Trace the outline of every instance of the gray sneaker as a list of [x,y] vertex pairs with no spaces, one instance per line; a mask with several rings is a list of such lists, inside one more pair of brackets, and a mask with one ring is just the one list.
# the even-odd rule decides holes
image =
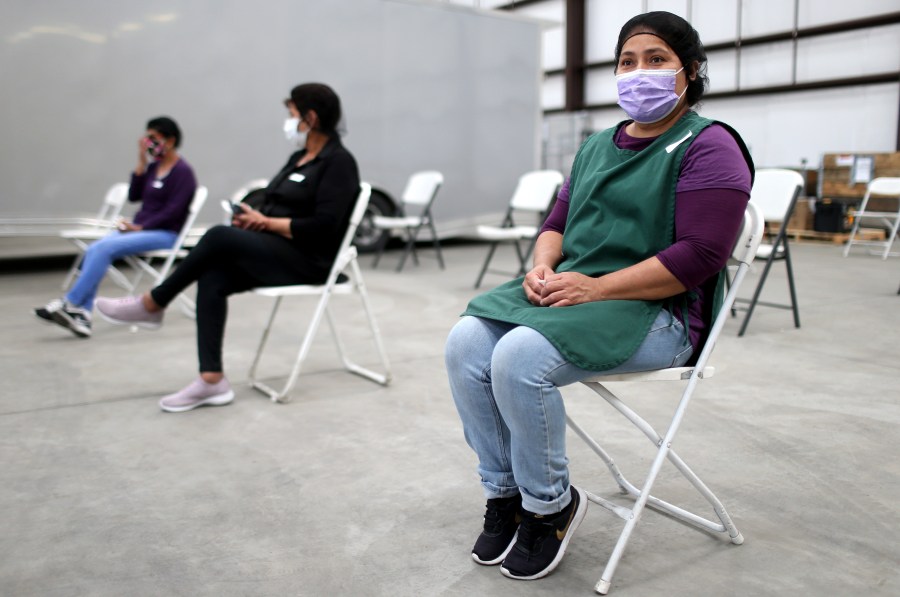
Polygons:
[[117,299],[100,297],[96,299],[95,304],[98,313],[107,321],[114,324],[131,325],[153,330],[161,327],[165,311],[150,312],[144,307],[141,296],[129,296]]
[[162,398],[159,403],[161,410],[168,412],[182,412],[206,405],[219,406],[228,404],[234,399],[234,393],[225,377],[215,384],[209,384],[201,378],[196,379],[180,391]]
[[56,324],[67,329],[77,336],[83,338],[91,337],[91,313],[86,309],[72,305],[63,299],[55,299],[43,307],[34,309],[35,314],[40,320]]

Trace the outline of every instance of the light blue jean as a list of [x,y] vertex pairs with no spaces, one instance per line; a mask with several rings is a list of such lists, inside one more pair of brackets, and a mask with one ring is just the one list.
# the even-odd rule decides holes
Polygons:
[[[452,394],[463,425],[466,441],[478,456],[478,468],[486,499],[509,497],[521,492],[524,510],[543,515],[557,513],[568,505],[570,498],[565,438],[566,432],[565,407],[559,388],[597,374],[572,365],[543,335],[531,328],[466,315],[450,331],[446,346],[445,359]],[[652,325],[645,340],[630,359],[606,373],[623,373],[684,365],[693,351],[682,324],[663,308]]]
[[114,260],[130,255],[147,251],[171,248],[177,239],[177,233],[167,230],[144,230],[124,233],[115,231],[103,238],[96,241],[88,246],[80,266],[80,274],[75,283],[64,298],[71,304],[91,311],[98,288],[107,270]]

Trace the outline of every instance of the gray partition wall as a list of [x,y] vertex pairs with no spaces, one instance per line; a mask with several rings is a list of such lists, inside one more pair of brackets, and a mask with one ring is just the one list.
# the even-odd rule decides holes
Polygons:
[[[342,96],[348,129],[344,142],[358,158],[363,178],[397,196],[411,172],[427,168],[444,171],[446,181],[435,215],[445,233],[465,232],[481,214],[502,212],[520,174],[538,165],[541,25],[532,19],[439,3],[404,0],[259,0],[251,2],[211,0],[80,0],[5,0],[0,7],[0,217],[93,213],[110,183],[126,180],[136,161],[137,143],[148,118],[162,114],[174,116],[184,131],[182,152],[215,199],[226,196],[250,179],[274,175],[292,150],[283,137],[284,99],[297,82],[328,82]],[[208,205],[200,220],[219,221],[218,207]]]

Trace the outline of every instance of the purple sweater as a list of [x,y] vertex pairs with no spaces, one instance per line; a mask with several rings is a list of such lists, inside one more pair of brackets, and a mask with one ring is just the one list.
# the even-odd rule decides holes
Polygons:
[[197,186],[196,179],[192,167],[181,157],[162,180],[155,177],[159,162],[153,162],[149,164],[144,174],[140,176],[132,173],[128,199],[132,202],[142,201],[141,207],[135,216],[133,222],[149,230],[170,230],[179,233],[187,217],[188,210]]
[[[690,333],[691,342],[696,350],[708,326],[703,317],[704,303],[714,287],[715,275],[724,267],[743,218],[751,187],[751,176],[743,155],[736,141],[724,127],[713,124],[702,131],[685,152],[676,189],[675,208],[675,242],[656,256],[662,263],[686,288],[696,291],[698,298],[689,305]],[[542,233],[549,230],[563,234],[569,207],[569,181],[567,180],[558,195],[556,204],[541,229]],[[629,136],[622,125],[615,135],[615,145],[622,149],[641,151],[650,145],[656,138],[637,138]],[[683,319],[680,312],[675,313],[679,320]]]

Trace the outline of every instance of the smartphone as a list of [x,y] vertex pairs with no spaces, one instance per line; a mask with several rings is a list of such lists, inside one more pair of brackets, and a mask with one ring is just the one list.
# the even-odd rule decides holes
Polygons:
[[244,211],[239,203],[235,203],[227,200],[222,200],[221,205],[224,211],[234,216],[236,216],[244,213]]

